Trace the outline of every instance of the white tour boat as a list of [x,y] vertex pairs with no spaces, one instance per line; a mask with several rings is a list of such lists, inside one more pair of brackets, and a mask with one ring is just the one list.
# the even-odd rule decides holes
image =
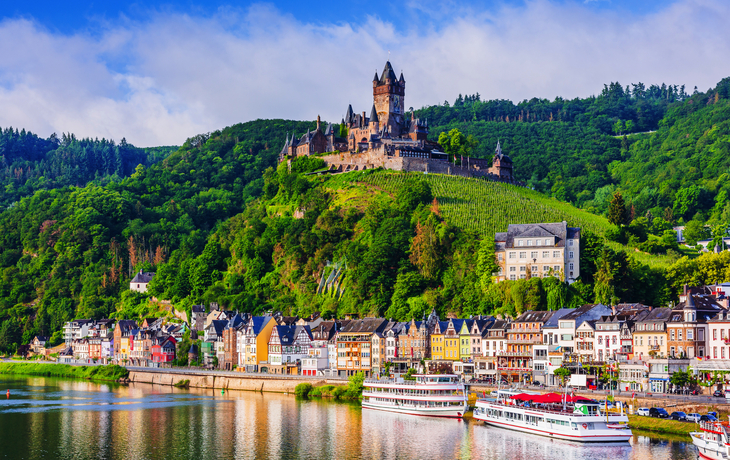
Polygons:
[[699,422],[700,431],[690,433],[693,443],[698,450],[699,456],[704,459],[723,460],[730,458],[730,430],[728,426],[728,422]]
[[461,418],[468,409],[467,396],[464,385],[460,380],[459,376],[451,374],[419,375],[413,375],[416,380],[394,379],[366,379],[364,385],[362,407],[406,414],[414,415]]
[[611,413],[605,410],[595,401],[577,396],[550,393],[542,395],[524,394],[513,395],[508,398],[500,397],[495,400],[478,399],[473,415],[474,419],[483,421],[488,425],[560,439],[581,442],[627,442],[633,435],[628,426],[628,416],[623,413]]

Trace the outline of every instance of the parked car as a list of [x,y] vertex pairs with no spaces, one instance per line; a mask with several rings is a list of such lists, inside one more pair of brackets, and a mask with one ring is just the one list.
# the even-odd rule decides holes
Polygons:
[[669,417],[669,413],[663,408],[650,408],[649,413],[650,417],[663,418],[667,418]]
[[613,403],[609,401],[607,402],[604,400],[599,400],[598,403],[602,409],[603,408],[613,409],[614,407]]
[[[650,414],[649,408],[644,407],[637,409],[637,415],[644,416],[649,416]],[[699,418],[699,415],[698,416]]]
[[718,420],[717,418],[711,415],[701,415],[699,421],[712,422],[714,422]]
[[715,390],[713,393],[713,397],[725,397],[725,392],[720,390]]
[[717,412],[713,411],[711,411],[707,413],[709,414],[707,415],[711,415],[715,417],[715,418],[719,418]]
[[670,418],[670,419],[680,421],[687,421],[687,414],[681,411],[676,411],[671,413]]
[[686,420],[690,422],[695,422],[695,423],[699,421],[701,416],[697,413],[691,413],[686,415]]

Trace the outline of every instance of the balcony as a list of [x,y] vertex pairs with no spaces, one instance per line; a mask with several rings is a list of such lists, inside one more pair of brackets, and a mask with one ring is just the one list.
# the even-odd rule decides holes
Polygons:
[[535,339],[509,339],[508,338],[507,343],[512,344],[535,344],[542,345],[543,343],[542,338],[537,338]]
[[519,352],[499,351],[498,353],[497,351],[497,356],[532,356],[532,352],[530,351]]

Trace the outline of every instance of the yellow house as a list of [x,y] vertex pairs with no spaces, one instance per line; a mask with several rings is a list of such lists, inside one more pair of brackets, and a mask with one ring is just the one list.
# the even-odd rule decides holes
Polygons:
[[263,362],[268,362],[268,343],[272,333],[273,327],[277,324],[272,316],[253,316],[246,325],[245,334],[245,360],[244,364],[246,372],[259,372],[259,365]]
[[659,358],[668,356],[668,344],[666,327],[666,323],[670,318],[672,310],[669,308],[655,308],[650,311],[646,312],[642,318],[638,318],[634,325],[633,338],[633,358],[645,361],[654,357]]
[[460,330],[464,320],[454,319],[449,319],[443,332],[444,342],[444,360],[459,361],[461,358],[460,349],[461,347],[460,338],[458,330]]
[[431,340],[431,360],[444,360],[444,336],[441,330],[443,326],[445,329],[446,322],[437,321],[434,330],[431,335],[430,342]]

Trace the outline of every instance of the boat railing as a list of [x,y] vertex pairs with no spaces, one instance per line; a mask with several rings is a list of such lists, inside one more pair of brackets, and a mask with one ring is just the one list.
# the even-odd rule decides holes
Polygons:
[[599,412],[593,414],[589,414],[577,413],[573,411],[571,406],[565,410],[560,409],[560,410],[540,408],[532,407],[533,406],[528,407],[520,405],[510,405],[481,398],[476,402],[486,402],[492,404],[496,404],[505,408],[506,409],[521,409],[551,414],[585,417],[594,417],[598,416],[602,417],[622,415],[618,414]]

